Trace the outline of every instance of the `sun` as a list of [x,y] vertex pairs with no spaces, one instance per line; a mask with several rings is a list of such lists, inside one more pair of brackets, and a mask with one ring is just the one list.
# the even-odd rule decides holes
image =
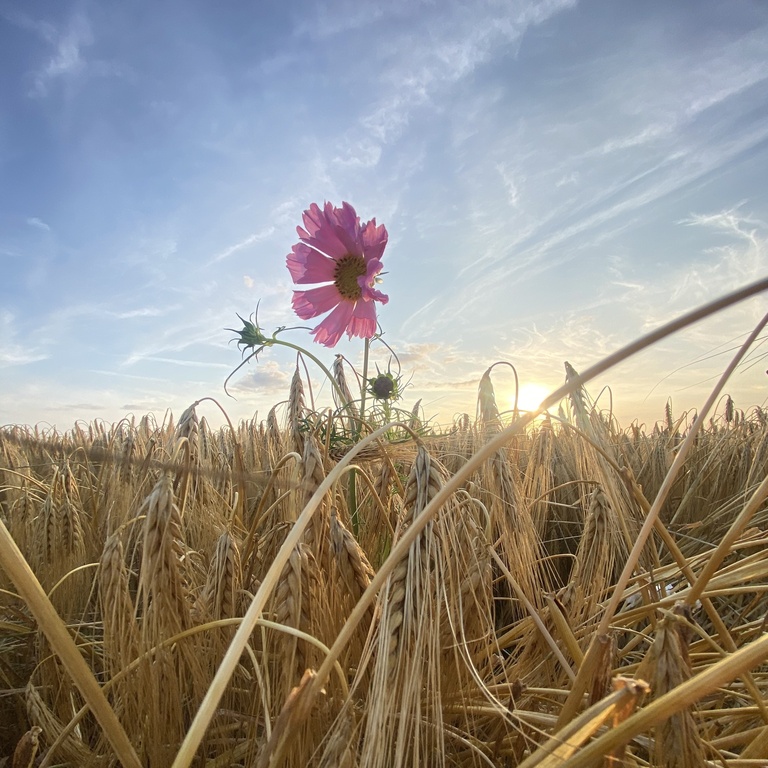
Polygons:
[[[532,382],[527,382],[520,385],[518,396],[518,409],[523,412],[535,410],[539,407],[541,403],[551,392],[550,388],[538,383]],[[509,395],[509,406],[511,410],[514,406],[514,392]]]

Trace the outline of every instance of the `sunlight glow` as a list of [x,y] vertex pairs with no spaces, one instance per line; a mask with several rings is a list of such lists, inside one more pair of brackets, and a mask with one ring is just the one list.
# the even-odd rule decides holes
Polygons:
[[[518,397],[518,409],[521,411],[528,411],[535,410],[539,406],[546,396],[550,394],[551,389],[541,384],[533,382],[528,382],[521,384]],[[514,406],[514,391],[509,394],[509,407],[511,410]]]

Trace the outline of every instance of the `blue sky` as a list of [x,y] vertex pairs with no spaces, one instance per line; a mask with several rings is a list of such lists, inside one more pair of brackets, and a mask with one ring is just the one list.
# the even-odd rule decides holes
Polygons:
[[[543,0],[259,2],[255,1],[0,2],[0,423],[43,423],[67,430],[77,421],[180,412],[202,396],[218,397],[233,419],[250,417],[286,398],[295,359],[286,350],[270,350],[233,380],[234,401],[223,394],[222,382],[240,359],[227,331],[261,304],[260,318],[266,329],[298,323],[290,308],[291,282],[284,264],[304,209],[312,203],[351,201],[364,221],[374,216],[389,229],[381,323],[411,382],[404,406],[422,398],[426,413],[447,424],[461,410],[474,414],[477,383],[484,370],[499,359],[513,363],[526,389],[559,386],[567,359],[578,371],[676,315],[768,273],[768,5],[760,0],[704,0],[694,3]],[[701,405],[730,354],[766,310],[761,296],[662,343],[610,372],[589,388],[595,396],[608,384],[621,424],[659,420],[670,396],[675,413]],[[768,382],[761,347],[727,387],[740,409],[764,403]],[[512,378],[502,367],[495,378],[501,407],[510,404]],[[335,349],[360,364],[361,344],[345,340]],[[287,339],[310,345],[310,335],[297,330]],[[329,366],[335,352],[317,346],[314,350]],[[215,408],[206,404],[200,413],[219,424]]]

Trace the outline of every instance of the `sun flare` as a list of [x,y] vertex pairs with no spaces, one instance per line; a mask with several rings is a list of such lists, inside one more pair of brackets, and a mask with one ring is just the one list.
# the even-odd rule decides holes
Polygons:
[[[517,406],[519,410],[525,412],[537,409],[546,396],[550,394],[551,390],[549,387],[535,382],[527,382],[522,384],[519,389]],[[509,394],[509,406],[510,410],[514,408],[515,400],[514,391]]]

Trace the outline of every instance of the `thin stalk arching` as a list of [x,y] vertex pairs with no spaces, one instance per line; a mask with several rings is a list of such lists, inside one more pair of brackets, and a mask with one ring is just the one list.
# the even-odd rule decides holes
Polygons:
[[[410,547],[442,505],[480,466],[515,435],[521,432],[541,414],[588,381],[603,373],[629,357],[680,330],[723,309],[768,289],[767,277],[686,314],[666,324],[604,358],[552,392],[536,409],[521,417],[486,442],[440,489],[420,514],[405,531],[377,573],[349,616],[332,647],[331,654],[321,666],[312,685],[313,696],[319,693],[330,670],[330,659],[336,658],[346,644],[365,614],[376,595],[401,559],[405,557]],[[188,763],[179,763],[171,768],[188,768]]]

